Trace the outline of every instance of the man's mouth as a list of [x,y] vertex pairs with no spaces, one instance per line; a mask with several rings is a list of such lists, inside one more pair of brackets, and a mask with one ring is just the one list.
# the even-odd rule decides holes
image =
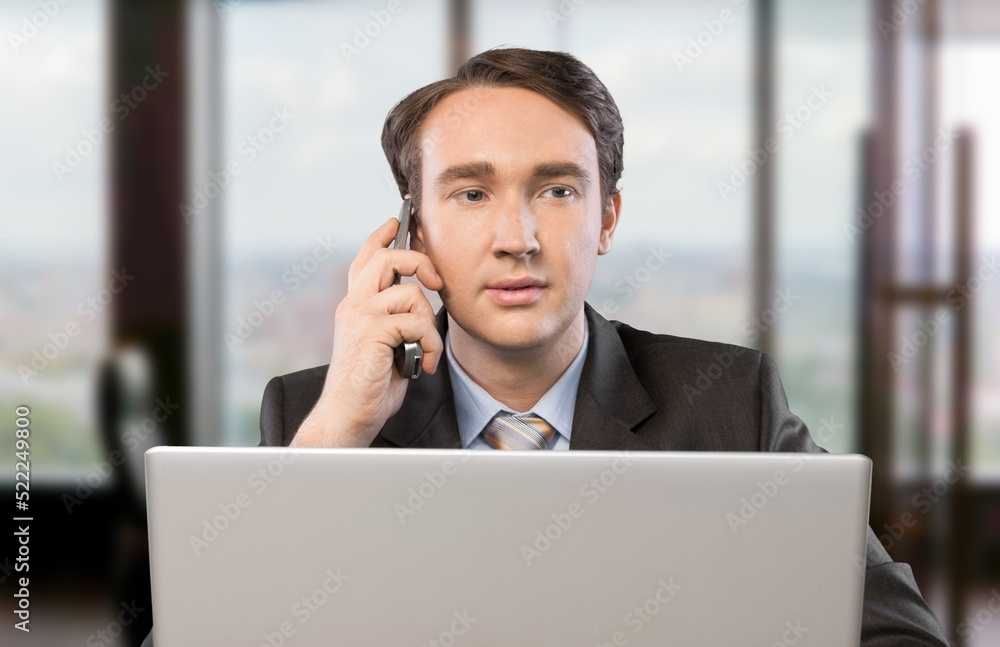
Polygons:
[[518,306],[529,305],[538,300],[547,286],[543,280],[532,277],[524,277],[522,278],[506,279],[495,282],[487,286],[486,291],[497,304],[503,306]]
[[492,289],[515,290],[536,287],[545,287],[545,282],[540,279],[529,277],[523,277],[525,278],[507,279],[501,280],[489,285],[487,289]]

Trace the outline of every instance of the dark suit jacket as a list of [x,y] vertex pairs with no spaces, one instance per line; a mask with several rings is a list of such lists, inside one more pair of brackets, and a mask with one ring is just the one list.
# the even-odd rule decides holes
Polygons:
[[[802,421],[790,412],[774,362],[764,354],[736,346],[654,334],[605,320],[588,305],[589,345],[577,396],[569,450],[749,451],[820,452]],[[861,645],[868,647],[948,645],[941,627],[921,596],[908,565],[893,562],[869,528]],[[388,420],[370,447],[455,448],[461,447],[447,361],[443,358],[436,373],[411,382],[399,411]],[[328,367],[321,366],[273,378],[265,389],[260,417],[261,446],[287,446],[320,395]],[[437,315],[442,339],[448,326],[444,308]]]

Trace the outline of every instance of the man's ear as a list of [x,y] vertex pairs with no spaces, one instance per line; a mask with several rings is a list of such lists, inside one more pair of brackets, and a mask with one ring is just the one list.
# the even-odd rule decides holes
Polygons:
[[422,225],[419,220],[414,218],[415,219],[411,219],[410,228],[410,248],[421,253],[425,253],[423,242],[423,232]]
[[608,201],[602,216],[601,223],[601,227],[598,250],[598,254],[601,255],[608,253],[611,248],[613,239],[621,214],[621,192],[616,192]]

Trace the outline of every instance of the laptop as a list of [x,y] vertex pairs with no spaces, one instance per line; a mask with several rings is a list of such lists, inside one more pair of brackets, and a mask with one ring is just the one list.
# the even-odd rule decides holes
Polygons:
[[157,647],[202,645],[299,646],[588,646],[808,644],[857,647],[860,636],[871,468],[870,459],[856,455],[689,452],[507,451],[156,447],[145,453],[155,641]]

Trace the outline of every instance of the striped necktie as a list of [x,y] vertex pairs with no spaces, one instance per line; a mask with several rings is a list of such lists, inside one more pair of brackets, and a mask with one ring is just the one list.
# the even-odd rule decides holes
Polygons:
[[488,444],[497,449],[533,450],[546,449],[551,445],[556,433],[555,429],[542,418],[529,414],[525,416],[516,416],[508,412],[500,412],[489,422],[482,433]]

